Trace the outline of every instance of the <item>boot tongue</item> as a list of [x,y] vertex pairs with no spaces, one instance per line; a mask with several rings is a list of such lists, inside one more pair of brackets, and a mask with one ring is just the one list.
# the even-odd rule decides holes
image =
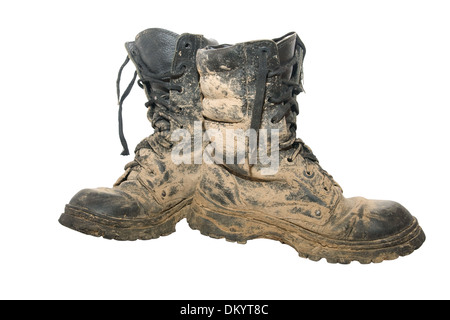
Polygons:
[[136,36],[135,45],[139,53],[139,56],[150,72],[158,74],[163,73],[170,72],[174,56],[179,35],[173,32],[164,29],[156,28],[152,28],[141,32]]
[[[285,36],[281,38],[275,39],[276,44],[277,44],[280,63],[282,65],[290,60],[294,57],[296,45],[296,38],[297,38],[295,33],[293,33]],[[284,79],[290,79],[293,69],[292,67],[287,70],[280,76]]]

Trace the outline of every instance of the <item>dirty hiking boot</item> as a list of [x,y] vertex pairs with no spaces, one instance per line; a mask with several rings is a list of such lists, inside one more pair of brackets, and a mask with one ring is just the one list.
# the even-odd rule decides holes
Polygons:
[[[198,165],[175,165],[171,159],[172,142],[170,136],[175,129],[183,128],[191,132],[195,121],[201,119],[200,95],[196,65],[196,52],[198,48],[217,43],[206,39],[202,35],[186,34],[179,35],[163,29],[148,29],[137,35],[135,41],[126,43],[128,55],[119,72],[118,80],[119,116],[119,134],[124,150],[123,155],[128,154],[128,147],[123,133],[122,114],[122,103],[131,90],[137,76],[139,86],[145,90],[148,100],[145,105],[148,109],[148,117],[154,129],[154,133],[138,144],[135,150],[135,159],[125,166],[125,171],[112,188],[84,189],[77,193],[67,205],[59,220],[62,225],[86,234],[112,239],[123,240],[151,239],[174,232],[176,223],[185,217],[191,202],[199,174]],[[136,67],[134,77],[121,97],[119,87],[122,70],[130,59]]]
[[[229,46],[213,46],[197,51],[197,64],[200,75],[200,86],[204,99],[202,104],[206,130],[220,130],[225,140],[225,130],[259,130],[259,138],[261,143],[263,129],[278,131],[278,148],[271,148],[271,152],[277,152],[278,168],[267,174],[268,164],[261,161],[250,163],[249,156],[239,163],[230,163],[216,156],[225,154],[225,150],[212,152],[210,156],[216,164],[202,166],[202,173],[188,219],[190,226],[213,238],[221,238],[242,243],[255,238],[265,238],[277,240],[295,248],[300,256],[316,261],[325,258],[332,263],[349,263],[354,260],[363,263],[380,262],[409,254],[422,245],[425,236],[416,219],[402,206],[396,202],[371,200],[363,198],[345,198],[341,188],[321,166],[309,147],[301,140],[296,138],[296,117],[299,112],[296,97],[302,90],[302,64],[306,49],[295,32],[278,39],[248,42]],[[226,141],[227,153],[230,143],[234,149],[232,155],[237,160],[238,151],[233,141]],[[252,134],[248,134],[244,151],[251,155],[250,138]]]

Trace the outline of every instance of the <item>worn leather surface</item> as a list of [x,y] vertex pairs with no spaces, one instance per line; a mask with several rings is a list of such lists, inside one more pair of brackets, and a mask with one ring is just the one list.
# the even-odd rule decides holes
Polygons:
[[[276,68],[279,64],[276,44],[271,41],[260,41],[256,42],[246,43],[218,49],[201,50],[197,53],[198,67],[200,75],[200,84],[203,96],[203,115],[208,120],[216,120],[222,123],[232,123],[230,128],[237,129],[248,129],[253,110],[252,107],[255,100],[256,91],[256,87],[255,83],[258,63],[258,55],[256,51],[261,47],[267,48],[270,59],[268,63],[269,67]],[[282,122],[281,123],[270,127],[280,129],[281,139],[287,131]],[[216,126],[214,122],[208,122],[204,123],[207,128]]]
[[[296,35],[295,33],[291,33],[275,41],[277,45],[280,64],[286,63],[287,62],[291,59],[293,58],[295,50],[296,42]],[[293,69],[292,67],[286,70],[281,76],[284,79],[289,79],[292,73]]]
[[359,241],[367,241],[385,239],[395,235],[410,226],[414,220],[413,216],[401,205],[395,201],[369,200],[361,197],[347,198],[336,188],[326,191],[319,171],[314,171],[315,178],[309,179],[303,173],[304,167],[301,159],[294,163],[283,162],[280,172],[277,176],[279,180],[271,181],[258,181],[232,174],[222,166],[216,165],[204,166],[196,197],[197,201],[210,210],[236,212],[240,215],[246,211],[246,218],[268,221],[276,226],[288,222],[332,240]]
[[135,44],[141,58],[146,67],[152,72],[157,74],[167,72],[171,70],[172,63],[179,35],[173,32],[164,29],[156,28],[152,28],[141,32],[136,37]]
[[[276,174],[269,176],[261,175],[257,165],[244,167],[239,171],[229,164],[204,166],[202,176],[197,190],[196,201],[210,212],[233,212],[238,216],[243,214],[250,219],[261,220],[275,225],[287,222],[326,237],[341,240],[360,241],[384,239],[394,235],[412,224],[414,219],[406,209],[396,202],[368,200],[360,197],[347,199],[343,196],[342,190],[334,181],[317,163],[300,153],[294,159],[290,158],[296,149],[292,146],[280,152],[280,167]],[[200,75],[200,87],[204,96],[203,105],[203,114],[207,119],[204,124],[206,129],[213,128],[224,132],[228,129],[249,129],[256,94],[255,81],[262,52],[267,52],[267,63],[269,70],[273,70],[293,57],[296,35],[292,34],[276,40],[253,41],[232,46],[202,49],[197,52],[198,67]],[[289,137],[288,123],[293,123],[285,120],[274,124],[271,119],[279,106],[268,103],[269,97],[279,95],[283,87],[282,82],[291,76],[293,68],[278,76],[268,79],[266,85],[266,94],[261,126],[262,129],[280,129],[280,142]],[[297,76],[294,81],[301,81]]]
[[[138,146],[135,156],[135,160],[128,164],[124,173],[116,182],[113,188],[84,189],[73,197],[69,205],[82,209],[96,215],[129,221],[135,219],[157,219],[168,213],[170,209],[192,198],[199,176],[199,165],[183,164],[178,165],[174,164],[171,158],[172,144],[170,140],[171,133],[178,128],[183,128],[192,132],[194,125],[194,121],[202,121],[201,111],[200,90],[198,84],[198,75],[196,67],[196,49],[217,43],[213,40],[207,40],[204,36],[185,33],[181,35],[162,29],[146,29],[137,36],[135,41],[126,43],[126,48],[131,59],[136,66],[140,77],[153,73],[179,73],[184,70],[182,75],[169,81],[174,85],[178,85],[183,88],[182,92],[174,91],[169,92],[170,115],[168,110],[149,108],[148,117],[151,122],[160,122],[153,134],[145,138]],[[147,91],[147,97],[152,93]]]
[[[255,41],[228,46],[208,47],[197,52],[197,64],[200,76],[200,87],[203,95],[202,112],[205,119],[204,123],[205,129],[219,130],[224,134],[223,141],[227,140],[225,136],[227,129],[234,130],[240,130],[244,132],[250,128],[257,91],[256,82],[261,51],[263,48],[267,53],[268,59],[267,63],[269,70],[275,70],[283,63],[289,60],[293,57],[297,34],[293,33],[281,38],[279,43],[273,40]],[[268,79],[260,129],[271,130],[279,130],[279,140],[281,144],[292,143],[293,139],[291,129],[292,124],[296,121],[295,116],[286,117],[277,122],[272,122],[273,118],[278,111],[278,107],[269,102],[269,98],[279,96],[282,91],[282,81],[289,79],[293,71],[292,67],[281,74]],[[249,168],[244,166],[226,165],[232,170],[243,170],[248,172]]]

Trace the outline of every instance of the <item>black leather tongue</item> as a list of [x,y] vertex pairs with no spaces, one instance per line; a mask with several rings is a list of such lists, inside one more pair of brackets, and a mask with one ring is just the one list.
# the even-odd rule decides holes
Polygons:
[[173,32],[164,29],[156,28],[152,28],[143,31],[137,35],[134,43],[140,58],[150,72],[158,74],[163,73],[170,72],[174,56],[179,35]]
[[[281,66],[282,65],[290,60],[294,57],[297,37],[295,33],[290,33],[283,37],[276,39],[275,38],[276,45],[277,44],[280,62]],[[283,79],[288,79],[291,77],[293,68],[291,67],[281,75]]]

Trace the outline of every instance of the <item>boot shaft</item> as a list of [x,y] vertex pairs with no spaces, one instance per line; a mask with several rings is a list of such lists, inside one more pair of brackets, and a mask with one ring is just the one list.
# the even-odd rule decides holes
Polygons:
[[296,33],[289,33],[283,37],[272,40],[251,41],[230,46],[226,45],[204,48],[197,52],[197,64],[200,76],[200,86],[203,97],[203,116],[207,139],[213,142],[214,147],[207,149],[208,155],[214,153],[213,162],[223,164],[235,173],[255,177],[261,175],[274,175],[277,171],[278,165],[287,154],[285,150],[290,150],[296,138],[296,117],[298,110],[296,95],[302,91],[301,79],[303,58],[305,54],[305,47]]
[[[124,44],[130,58],[134,63],[139,77],[144,84],[145,93],[149,101],[155,100],[152,91],[167,91],[170,102],[170,106],[177,106],[184,109],[182,119],[189,120],[199,120],[200,110],[198,103],[200,96],[200,92],[198,86],[198,77],[196,67],[196,54],[197,50],[211,44],[216,44],[215,40],[209,40],[200,35],[185,33],[180,35],[164,29],[152,28],[144,31],[138,34],[135,41]],[[169,83],[172,88],[179,86],[181,90],[167,90],[167,86],[158,82],[145,84],[145,79],[150,79],[163,78],[169,74],[176,75],[175,77],[165,77],[162,81]]]
[[[148,101],[145,105],[148,109],[148,118],[155,130],[157,143],[167,148],[171,147],[170,138],[171,132],[178,128],[188,129],[192,133],[194,121],[201,121],[201,113],[200,92],[198,84],[198,75],[196,67],[196,53],[198,49],[210,45],[218,44],[213,40],[209,40],[200,35],[185,33],[180,35],[164,29],[152,28],[143,31],[137,35],[135,41],[125,43],[128,56],[126,61],[131,60],[136,68],[136,74],[139,78],[138,85],[145,90]],[[121,105],[124,98],[119,98],[119,127],[122,144],[127,144],[123,137],[122,128]],[[118,87],[119,85],[121,71],[119,71]],[[131,91],[133,80],[129,87]]]
[[295,117],[298,112],[297,104],[293,99],[298,92],[293,92],[292,87],[301,86],[300,81],[302,70],[302,63],[305,51],[303,44],[295,33],[290,33],[285,36],[274,40],[265,40],[242,43],[231,46],[225,46],[209,47],[199,50],[197,54],[197,64],[200,77],[200,85],[203,96],[203,114],[206,128],[225,128],[246,130],[273,129],[279,130],[279,140],[282,147],[292,144],[295,138],[296,121]]

